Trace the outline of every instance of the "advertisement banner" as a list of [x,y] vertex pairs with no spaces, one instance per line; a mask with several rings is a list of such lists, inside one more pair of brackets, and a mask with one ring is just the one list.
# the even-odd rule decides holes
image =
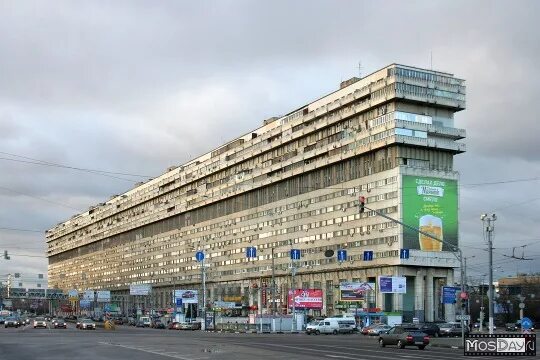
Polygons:
[[111,298],[111,296],[110,291],[106,290],[101,290],[103,291],[97,291],[97,302],[110,302]]
[[80,308],[83,309],[89,309],[91,306],[91,300],[86,300],[84,299],[80,301]]
[[366,299],[370,291],[375,291],[375,283],[359,282],[345,282],[340,284],[340,301],[362,301]]
[[294,305],[295,309],[322,309],[323,305],[323,291],[320,289],[295,289],[293,298],[293,290],[289,290],[288,297],[288,306],[291,310],[293,307],[293,300],[294,298]]
[[85,290],[83,294],[83,299],[86,300],[94,301],[94,290]]
[[131,284],[130,287],[130,295],[149,295],[151,291],[152,288],[150,284]]
[[457,300],[456,299],[457,293],[460,289],[457,287],[453,287],[443,286],[442,289],[441,303],[444,304],[455,304]]
[[382,293],[406,293],[406,277],[392,277],[378,276],[379,286],[379,291]]
[[[458,240],[458,206],[457,181],[437,178],[410,176],[402,176],[402,182],[403,222],[443,240],[453,246],[457,246]],[[411,229],[403,228],[403,248],[414,249],[425,251],[450,251],[452,247],[419,233]]]
[[175,299],[181,299],[183,304],[197,304],[198,302],[198,290],[175,290]]

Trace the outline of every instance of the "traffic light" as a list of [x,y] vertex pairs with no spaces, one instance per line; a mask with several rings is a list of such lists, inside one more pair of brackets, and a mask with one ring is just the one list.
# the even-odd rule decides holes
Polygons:
[[461,307],[464,309],[466,309],[468,305],[468,299],[461,299]]
[[359,207],[360,213],[364,213],[365,207],[365,198],[364,196],[360,196],[359,199]]

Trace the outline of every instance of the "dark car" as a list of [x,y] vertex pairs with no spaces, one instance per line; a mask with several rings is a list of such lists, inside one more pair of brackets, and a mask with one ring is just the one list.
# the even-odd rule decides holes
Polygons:
[[179,330],[180,328],[180,324],[182,323],[174,321],[168,324],[168,329],[171,330]]
[[164,323],[159,320],[154,320],[152,323],[151,327],[157,329],[165,329],[166,327]]
[[143,327],[144,329],[145,325],[143,321],[137,321],[135,326],[138,327]]
[[[440,330],[439,332],[440,336],[454,337],[455,336],[461,336],[462,334],[461,324],[459,323],[446,323],[442,324],[439,324],[439,328]],[[469,328],[465,326],[464,331],[465,336],[469,336]]]
[[507,323],[505,326],[506,331],[517,331],[519,328],[518,324],[514,323]]
[[62,328],[67,329],[67,323],[63,320],[65,319],[60,318],[56,318],[52,320],[53,329],[54,328]]
[[6,328],[10,327],[14,327],[18,328],[20,325],[18,318],[14,317],[9,317],[7,318],[6,318],[4,323],[5,327]]
[[387,345],[397,345],[401,350],[407,346],[415,346],[422,350],[429,344],[429,336],[423,332],[419,331],[417,327],[396,326],[388,331],[380,334],[378,342],[381,347],[385,347]]
[[440,335],[440,326],[434,323],[419,323],[417,324],[407,324],[407,326],[411,327],[415,327],[420,331],[432,337],[439,337]]

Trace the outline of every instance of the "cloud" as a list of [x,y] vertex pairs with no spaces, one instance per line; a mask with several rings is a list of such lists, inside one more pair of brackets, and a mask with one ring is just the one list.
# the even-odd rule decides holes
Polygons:
[[[536,180],[477,186],[497,180],[530,179],[540,176],[538,134],[540,130],[535,105],[540,94],[536,64],[540,49],[536,20],[540,2],[523,0],[519,6],[504,1],[403,2],[333,1],[267,2],[237,1],[175,2],[117,1],[0,2],[0,151],[82,168],[155,176],[161,174],[168,166],[178,165],[260,126],[264,119],[288,112],[338,88],[340,80],[370,72],[394,62],[449,71],[467,80],[467,109],[456,114],[456,126],[467,129],[467,153],[456,156],[455,164],[461,175],[460,219],[462,241],[473,253],[484,247],[479,213],[494,211],[501,215],[497,223],[497,238],[510,248],[538,235],[534,214],[540,209]],[[127,175],[99,176],[86,172],[0,160],[0,187],[17,191],[1,190],[0,227],[13,224],[23,228],[44,229],[70,217],[78,209],[83,209],[130,189],[141,177]],[[10,266],[46,273],[46,261],[15,257]],[[15,242],[30,244],[41,241],[34,235],[29,237],[0,231],[0,245]],[[521,262],[511,260],[503,264],[514,270]],[[525,247],[531,254],[538,253],[538,244]]]

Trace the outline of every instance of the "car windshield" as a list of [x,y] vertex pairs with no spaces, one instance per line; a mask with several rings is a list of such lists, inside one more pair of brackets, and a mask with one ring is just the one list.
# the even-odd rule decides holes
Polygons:
[[44,318],[43,317],[39,317],[34,320],[38,321],[44,321]]
[[92,320],[90,319],[83,319],[82,322],[85,323],[92,323]]

